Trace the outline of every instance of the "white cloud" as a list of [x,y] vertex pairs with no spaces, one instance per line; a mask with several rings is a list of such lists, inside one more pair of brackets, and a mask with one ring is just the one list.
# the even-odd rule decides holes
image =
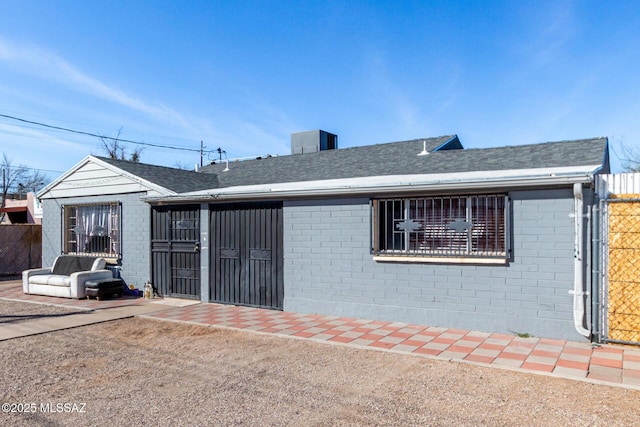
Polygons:
[[386,61],[383,53],[374,50],[367,58],[365,66],[368,68],[365,74],[369,76],[369,85],[372,98],[385,101],[377,103],[377,107],[387,109],[389,114],[400,129],[407,130],[401,133],[413,132],[420,121],[420,109],[416,104],[394,80],[390,75]]
[[[240,114],[227,110],[224,105],[209,105],[208,110],[197,115],[186,115],[168,106],[150,102],[90,75],[57,54],[37,46],[16,43],[0,37],[0,65],[16,70],[21,74],[34,76],[46,82],[55,82],[68,92],[73,91],[89,97],[81,102],[89,107],[96,101],[107,101],[115,105],[106,110],[103,103],[87,116],[87,111],[77,109],[72,104],[72,96],[63,94],[60,100],[66,107],[58,109],[58,114],[65,109],[67,120],[82,122],[84,129],[91,126],[103,129],[119,121],[125,132],[124,139],[128,130],[136,135],[133,139],[144,141],[156,140],[166,144],[166,140],[180,140],[181,147],[187,140],[193,140],[195,145],[201,139],[211,150],[221,146],[235,156],[261,155],[267,153],[278,154],[288,151],[289,132],[298,131],[289,116],[276,106],[261,99],[259,95],[249,94],[245,102],[248,106]],[[24,100],[28,95],[28,88],[22,83],[2,82],[6,85],[21,86],[13,94]],[[47,113],[39,113],[57,122],[66,118],[50,114],[56,108],[50,105]],[[162,154],[155,157],[157,163],[172,164],[171,156]],[[131,112],[142,113],[141,120],[131,121]],[[75,115],[69,120],[69,110]],[[29,108],[29,114],[36,113]],[[97,124],[96,120],[103,121]]]
[[[43,169],[49,174],[53,171],[61,172],[80,159],[76,158],[70,159],[70,155],[78,155],[82,157],[88,154],[93,147],[90,141],[82,142],[73,141],[66,136],[58,137],[46,131],[41,131],[9,124],[0,123],[0,150],[17,164]],[[62,153],[66,153],[64,163],[55,160]]]
[[532,12],[533,16],[527,17],[529,29],[534,34],[528,42],[524,44],[524,52],[525,56],[530,58],[536,64],[540,66],[553,65],[556,60],[564,55],[565,50],[576,35],[577,31],[576,18],[574,12],[574,6],[572,1],[559,1],[549,4],[549,8],[538,8],[536,5],[536,10]]
[[60,138],[53,136],[49,133],[27,128],[4,123],[0,123],[0,134],[9,135],[16,141],[15,145],[22,149],[33,149],[34,143],[28,140],[37,140],[38,149],[47,148],[45,149],[72,150],[86,149],[87,143],[78,143],[71,141],[67,138]]
[[[373,98],[381,101],[376,103],[377,108],[387,109],[388,123],[393,123],[395,127],[390,134],[390,138],[413,138],[419,136],[430,136],[442,127],[443,118],[456,108],[460,95],[460,84],[462,77],[461,67],[455,63],[449,63],[446,67],[442,66],[435,70],[426,70],[417,80],[408,73],[395,75],[389,68],[385,54],[373,49],[365,60],[367,69],[364,74],[369,76],[369,89]],[[440,69],[448,69],[446,75],[440,75]],[[415,89],[416,82],[422,89]]]
[[141,112],[158,121],[164,122],[169,121],[178,125],[189,131],[196,131],[181,114],[171,108],[161,105],[155,105],[144,101],[104,82],[88,75],[59,56],[42,48],[28,45],[18,45],[0,38],[0,60],[24,72],[35,74],[47,80],[53,80],[73,90],[84,93],[96,98],[104,99],[135,111]]

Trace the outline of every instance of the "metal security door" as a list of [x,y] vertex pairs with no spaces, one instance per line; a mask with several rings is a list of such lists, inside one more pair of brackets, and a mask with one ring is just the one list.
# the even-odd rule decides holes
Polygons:
[[210,293],[212,302],[233,304],[275,309],[282,309],[283,305],[282,202],[267,202],[263,203],[241,203],[217,205],[210,206],[211,260]]
[[200,299],[200,211],[198,206],[182,206],[166,207],[152,207],[152,282],[163,296]]

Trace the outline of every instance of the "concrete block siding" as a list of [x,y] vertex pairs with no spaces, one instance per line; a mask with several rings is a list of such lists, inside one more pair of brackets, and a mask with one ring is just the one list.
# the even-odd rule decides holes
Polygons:
[[284,201],[284,274],[285,290],[284,309],[288,311],[378,319],[447,327],[506,333],[527,333],[541,337],[568,339],[582,339],[573,328],[572,297],[568,292],[573,286],[574,244],[573,197],[570,188],[540,191],[516,191],[508,193],[511,199],[511,247],[514,255],[506,266],[380,262],[374,261],[371,252],[370,200],[365,198],[304,201]]
[[129,284],[133,284],[137,289],[142,289],[146,281],[150,279],[150,206],[139,199],[146,193],[131,193],[109,196],[78,197],[62,199],[43,199],[43,266],[51,266],[55,257],[62,253],[62,206],[92,203],[122,202],[121,220],[122,228],[122,260],[121,277]]

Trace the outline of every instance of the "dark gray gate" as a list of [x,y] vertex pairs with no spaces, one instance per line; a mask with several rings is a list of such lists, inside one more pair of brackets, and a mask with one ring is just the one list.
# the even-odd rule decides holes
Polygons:
[[217,204],[210,206],[211,261],[210,291],[211,301],[215,302],[275,309],[283,309],[283,253],[282,202],[266,202],[262,203],[249,203]]
[[152,259],[152,282],[162,296],[200,299],[200,293],[200,210],[198,206],[159,206],[152,208],[152,241],[151,245]]

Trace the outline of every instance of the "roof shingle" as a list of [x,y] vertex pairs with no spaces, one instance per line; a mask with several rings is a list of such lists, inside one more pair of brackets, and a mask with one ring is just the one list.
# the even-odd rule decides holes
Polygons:
[[[428,155],[418,156],[423,146],[423,139],[302,154],[230,163],[228,172],[224,172],[225,163],[205,166],[203,172],[218,175],[220,188],[245,185],[333,179],[412,174],[426,174],[544,168],[597,165],[604,165],[607,142],[607,138],[600,138],[492,148],[470,149],[435,149],[447,141],[452,141],[452,137],[426,139]],[[463,148],[459,145],[451,148]]]
[[[182,193],[247,185],[268,184],[395,175],[455,173],[482,171],[517,170],[564,167],[601,166],[608,168],[607,138],[598,138],[525,145],[475,149],[464,149],[456,135],[322,151],[313,153],[298,154],[229,163],[229,170],[225,172],[226,162],[206,166],[197,172],[99,157],[104,161],[137,176],[178,193]],[[423,150],[423,143],[429,154],[421,156],[417,155]]]
[[103,157],[96,157],[101,160],[131,174],[168,189],[177,193],[202,190],[212,188],[219,188],[219,183],[216,174],[206,174],[180,169],[114,159]]

